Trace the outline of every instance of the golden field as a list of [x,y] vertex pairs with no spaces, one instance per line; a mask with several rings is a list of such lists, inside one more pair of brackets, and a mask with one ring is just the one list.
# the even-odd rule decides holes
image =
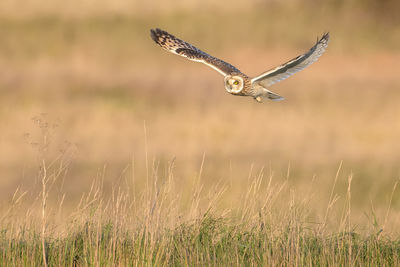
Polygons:
[[[400,189],[396,187],[400,172],[400,70],[400,28],[399,19],[389,11],[399,6],[389,1],[384,11],[354,1],[349,4],[332,1],[315,5],[310,2],[289,1],[285,4],[256,1],[231,5],[176,1],[168,5],[145,4],[138,1],[101,1],[96,5],[89,1],[67,4],[63,2],[31,0],[26,2],[3,1],[0,5],[0,171],[0,203],[5,213],[20,195],[15,216],[42,216],[40,207],[44,163],[48,172],[48,197],[45,211],[49,214],[58,213],[53,218],[61,222],[75,210],[83,195],[87,196],[93,181],[101,180],[101,198],[106,202],[114,199],[116,187],[138,200],[144,194],[157,194],[159,188],[170,179],[174,181],[166,196],[169,207],[176,212],[169,223],[174,225],[173,218],[196,218],[196,214],[181,215],[186,212],[201,213],[210,209],[221,216],[241,205],[249,204],[256,215],[264,197],[277,194],[270,211],[280,212],[297,204],[305,211],[304,222],[313,225],[328,224],[327,230],[334,232],[343,230],[343,221],[353,230],[364,234],[382,230],[389,236],[398,237],[400,218]],[[224,91],[222,76],[207,67],[167,53],[154,44],[149,35],[149,29],[159,27],[234,65],[251,77],[305,52],[326,31],[330,31],[331,39],[327,52],[312,66],[271,88],[275,92],[285,97],[285,101],[258,103],[250,98],[231,96]],[[259,181],[258,189],[252,192],[252,181]],[[27,5],[21,12],[20,5]]]

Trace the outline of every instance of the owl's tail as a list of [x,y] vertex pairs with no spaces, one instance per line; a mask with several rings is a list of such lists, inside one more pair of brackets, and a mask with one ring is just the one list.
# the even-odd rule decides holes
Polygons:
[[264,88],[264,89],[263,93],[255,98],[256,101],[261,102],[262,102],[262,98],[267,98],[273,101],[279,101],[284,100],[284,97],[281,96],[272,92],[267,89]]
[[268,90],[267,91],[267,98],[274,101],[279,101],[284,100],[284,97],[283,97]]

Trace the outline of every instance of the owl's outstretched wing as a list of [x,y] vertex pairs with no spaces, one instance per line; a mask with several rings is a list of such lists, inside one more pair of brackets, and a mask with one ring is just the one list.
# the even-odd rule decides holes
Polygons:
[[200,62],[205,64],[211,67],[216,70],[224,76],[229,75],[232,73],[241,73],[238,69],[230,64],[212,56],[204,52],[192,45],[172,35],[165,31],[161,30],[157,28],[158,29],[151,29],[151,38],[160,46],[166,50],[170,52],[184,57],[190,60]]
[[257,83],[265,87],[268,87],[275,83],[279,82],[289,77],[299,71],[302,70],[316,61],[323,53],[326,49],[328,45],[329,39],[329,33],[325,33],[317,42],[308,52],[293,59],[273,69],[263,73],[260,75],[252,79],[252,83]]

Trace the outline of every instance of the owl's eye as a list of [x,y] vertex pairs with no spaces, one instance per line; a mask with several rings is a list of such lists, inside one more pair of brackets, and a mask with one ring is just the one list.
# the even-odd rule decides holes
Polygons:
[[233,83],[234,85],[238,85],[239,83],[236,79]]

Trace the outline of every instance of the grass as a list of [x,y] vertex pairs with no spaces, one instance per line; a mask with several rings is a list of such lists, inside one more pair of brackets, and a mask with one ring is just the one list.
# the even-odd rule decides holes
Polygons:
[[[202,192],[202,167],[194,181],[189,198],[185,201],[173,172],[174,166],[172,161],[165,177],[158,177],[153,168],[139,194],[135,194],[133,188],[125,184],[115,184],[110,198],[105,197],[101,176],[94,180],[89,192],[85,192],[79,204],[69,216],[57,218],[63,207],[63,200],[51,199],[51,190],[57,190],[53,185],[62,177],[59,170],[65,163],[60,159],[45,171],[45,163],[38,174],[45,185],[34,203],[24,204],[25,193],[16,192],[9,211],[2,216],[0,242],[1,249],[0,258],[3,265],[47,265],[51,266],[110,265],[130,266],[135,265],[157,266],[162,265],[184,266],[189,265],[313,265],[397,266],[400,262],[400,242],[390,237],[384,229],[385,225],[374,224],[368,233],[359,234],[351,220],[351,175],[348,180],[347,196],[343,207],[337,207],[337,197],[333,194],[340,170],[336,176],[324,218],[320,221],[310,222],[310,197],[298,196],[289,189],[290,198],[285,198],[288,192],[287,183],[275,183],[270,176],[266,182],[262,171],[256,175],[250,175],[247,189],[230,208],[222,211],[217,208],[222,197],[230,186],[220,181],[210,192]],[[58,209],[51,209],[45,205],[47,201],[58,202]],[[333,220],[337,226],[334,230],[327,227],[326,220]],[[36,208],[41,208],[43,217],[34,218]],[[342,209],[342,217],[332,216],[337,208]]]
[[[400,243],[386,226],[391,217],[392,199],[396,192],[397,182],[393,187],[386,213],[382,218],[372,210],[364,215],[370,221],[367,229],[358,229],[358,222],[354,219],[352,203],[352,174],[348,175],[346,191],[342,192],[336,188],[341,179],[342,164],[340,164],[331,186],[331,193],[325,201],[325,211],[314,215],[316,189],[311,182],[308,194],[299,194],[289,184],[290,168],[285,181],[276,181],[272,173],[266,176],[264,169],[257,172],[251,170],[247,178],[247,184],[228,206],[220,204],[232,187],[233,181],[216,180],[206,191],[204,174],[205,156],[195,177],[191,177],[192,185],[183,190],[181,180],[174,175],[176,163],[172,160],[165,171],[161,173],[156,162],[150,163],[146,152],[146,177],[137,177],[134,172],[135,166],[134,160],[124,171],[128,176],[123,176],[111,186],[111,193],[107,195],[104,180],[104,170],[93,180],[89,190],[85,191],[74,209],[63,207],[68,196],[63,189],[70,164],[70,147],[63,151],[53,160],[47,154],[52,145],[50,141],[54,124],[47,121],[43,116],[34,118],[42,136],[37,145],[39,190],[22,191],[18,188],[0,219],[0,261],[5,265],[42,265],[46,266],[115,265],[125,266],[138,265],[156,266],[163,265],[286,265],[362,265],[397,266],[400,262]],[[344,202],[337,201],[342,197]]]
[[[220,218],[213,218],[206,216],[201,221],[190,224],[180,226],[175,229],[162,231],[153,240],[145,230],[125,232],[121,229],[115,229],[111,223],[99,226],[88,223],[80,232],[71,233],[67,236],[62,238],[53,238],[46,241],[46,249],[47,261],[49,265],[75,266],[80,265],[146,265],[150,266],[167,265],[181,266],[192,265],[292,265],[348,265],[363,266],[367,265],[382,266],[395,266],[399,264],[400,242],[374,236],[363,238],[356,235],[345,233],[327,237],[318,237],[304,229],[298,228],[290,228],[278,234],[271,232],[267,225],[250,228],[244,225],[233,225]],[[41,250],[41,242],[34,233],[30,237],[10,240],[2,237],[2,263],[8,265],[40,265],[43,261]]]

